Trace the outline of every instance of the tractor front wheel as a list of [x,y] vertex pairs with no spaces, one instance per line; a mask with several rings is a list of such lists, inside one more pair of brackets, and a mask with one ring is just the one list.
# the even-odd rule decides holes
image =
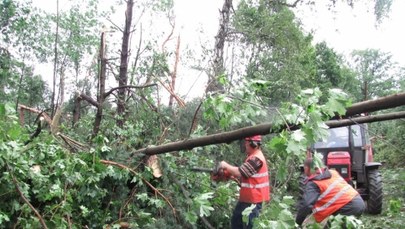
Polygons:
[[305,185],[306,175],[303,173],[301,173],[298,179],[298,192],[299,190],[298,198],[296,204],[296,205],[297,210],[300,206],[304,193],[305,189]]
[[370,170],[367,172],[368,184],[368,194],[369,192],[367,203],[367,209],[368,213],[373,214],[380,214],[382,210],[383,192],[383,187],[382,180],[380,172],[376,169],[372,169],[374,170]]
[[298,180],[299,182],[299,195],[300,199],[301,199],[303,195],[305,190],[305,185],[307,184],[305,184],[307,177],[304,173],[301,173]]

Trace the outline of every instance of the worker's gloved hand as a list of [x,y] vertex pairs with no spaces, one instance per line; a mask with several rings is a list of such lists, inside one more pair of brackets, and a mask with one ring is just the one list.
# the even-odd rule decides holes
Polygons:
[[231,175],[228,170],[225,169],[220,166],[220,163],[218,163],[211,174],[211,179],[218,182],[221,181],[226,181],[230,179],[231,177]]
[[221,169],[223,168],[219,169],[216,173],[214,171],[211,175],[211,179],[218,182],[221,181],[226,181],[230,179],[231,177],[230,173],[225,169]]

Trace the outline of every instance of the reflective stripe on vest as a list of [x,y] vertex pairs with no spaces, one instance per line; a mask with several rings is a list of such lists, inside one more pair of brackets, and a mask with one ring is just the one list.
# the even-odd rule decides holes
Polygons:
[[333,214],[337,211],[342,207],[351,201],[359,193],[354,189],[342,179],[338,172],[334,170],[329,170],[332,176],[328,179],[320,180],[312,180],[318,187],[320,191],[320,195],[317,200],[313,208],[313,215],[316,221],[319,222],[323,221],[325,218]]
[[263,172],[265,173],[258,173],[251,176],[252,177],[256,178],[257,177],[264,177],[268,176],[268,172]]
[[[314,209],[313,210],[313,214],[317,213],[318,212],[322,211],[329,207],[331,205],[344,194],[350,189],[350,186],[347,186],[345,187],[336,194],[335,196],[322,206],[318,207]],[[318,200],[319,202],[319,199]]]
[[265,201],[270,201],[270,190],[271,188],[269,180],[269,174],[266,161],[262,152],[258,151],[246,157],[245,163],[253,157],[257,157],[263,164],[259,171],[255,174],[250,177],[246,178],[242,176],[241,179],[241,185],[239,199],[240,202],[249,203],[261,203]]
[[241,187],[248,188],[261,188],[269,186],[269,185],[268,181],[267,183],[263,183],[255,185],[254,185],[247,183],[241,183]]
[[340,177],[334,181],[325,191],[325,192],[320,195],[317,200],[318,201],[322,200],[325,196],[331,192],[342,180],[343,182],[343,178],[341,177]]

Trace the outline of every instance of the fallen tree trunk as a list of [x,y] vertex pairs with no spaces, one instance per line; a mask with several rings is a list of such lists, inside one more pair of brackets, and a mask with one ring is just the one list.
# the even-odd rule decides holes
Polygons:
[[374,112],[377,111],[396,107],[400,106],[405,105],[405,93],[399,93],[384,97],[382,97],[377,99],[365,101],[353,104],[353,105],[347,108],[346,113],[343,117],[345,118],[353,116],[358,114]]
[[325,122],[330,128],[334,128],[339,127],[352,125],[354,124],[369,123],[381,121],[393,120],[398,119],[405,118],[405,111],[400,111],[402,112],[394,112],[386,114],[375,115],[356,117],[357,118],[352,118],[337,120],[332,120]]
[[[242,139],[249,136],[256,135],[265,135],[278,132],[280,128],[277,128],[277,130],[273,130],[273,125],[270,123],[265,123],[259,125],[248,127],[243,128],[232,131],[209,135],[198,138],[192,139],[187,139],[182,141],[174,142],[158,146],[153,146],[141,149],[135,151],[132,155],[142,154],[149,155],[161,154],[174,151],[185,150],[189,150],[193,148],[198,147],[215,144],[228,143],[237,140]],[[363,116],[354,118],[338,120],[331,120],[324,123],[331,128],[335,128],[355,124],[367,123],[397,119],[401,118],[405,118],[405,111],[403,112],[396,112],[387,114],[368,116]],[[289,126],[288,128],[291,130],[295,130],[299,129],[299,126]],[[280,129],[286,129],[288,127],[286,127]]]

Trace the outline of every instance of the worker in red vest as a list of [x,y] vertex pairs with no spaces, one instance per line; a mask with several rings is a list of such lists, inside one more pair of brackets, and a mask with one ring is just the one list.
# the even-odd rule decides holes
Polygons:
[[310,224],[314,221],[322,225],[326,225],[329,216],[338,214],[350,216],[350,215],[359,216],[365,211],[365,205],[363,200],[357,191],[342,178],[336,170],[325,168],[321,168],[324,166],[316,166],[312,158],[307,158],[304,163],[304,171],[307,176],[305,188],[302,198],[298,206],[298,210],[296,218],[296,222],[299,226]]
[[[233,213],[231,221],[231,229],[253,228],[253,219],[257,217],[262,207],[262,203],[270,200],[270,194],[269,175],[266,160],[261,150],[261,135],[255,135],[257,136],[248,137],[242,140],[240,144],[242,153],[246,153],[247,157],[244,163],[239,167],[231,165],[224,161],[220,162],[219,167],[228,179],[231,178],[238,178],[240,181],[240,191],[239,199]],[[252,206],[253,203],[254,207],[249,216],[249,221],[244,223],[242,219],[242,212],[248,207]]]

